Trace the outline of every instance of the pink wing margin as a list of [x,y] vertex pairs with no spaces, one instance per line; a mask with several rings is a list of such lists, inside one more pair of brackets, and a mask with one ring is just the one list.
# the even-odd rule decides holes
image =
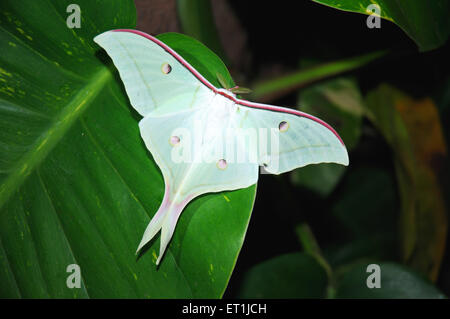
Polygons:
[[132,29],[116,29],[110,31],[117,32],[125,32],[137,34],[157,44],[158,45],[171,55],[186,68],[202,83],[216,94],[220,94],[231,100],[237,104],[252,108],[291,114],[310,119],[322,125],[331,131],[339,140],[344,147],[346,146],[338,133],[328,124],[322,120],[306,113],[292,109],[275,106],[271,105],[252,102],[246,100],[238,99],[219,90],[206,79],[193,67],[171,48],[158,39],[144,32]]

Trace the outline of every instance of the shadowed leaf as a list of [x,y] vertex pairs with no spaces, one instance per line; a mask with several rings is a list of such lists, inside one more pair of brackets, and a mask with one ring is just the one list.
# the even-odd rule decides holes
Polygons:
[[341,10],[354,12],[371,15],[375,11],[368,9],[369,5],[378,5],[381,17],[396,24],[406,32],[417,44],[421,51],[431,50],[437,48],[445,43],[448,38],[450,31],[450,23],[448,17],[448,12],[450,12],[449,0],[421,1],[402,1],[380,0],[313,0],[318,3],[323,4]]
[[389,299],[393,298],[400,299],[441,299],[446,297],[425,278],[405,267],[394,263],[380,263],[380,288],[368,288],[367,283],[368,277],[374,274],[374,271],[367,272],[367,266],[372,263],[366,262],[352,267],[340,278],[336,298],[376,298]]
[[432,280],[436,280],[445,248],[445,241],[447,230],[447,215],[444,201],[440,188],[438,178],[442,170],[446,153],[446,146],[443,138],[438,115],[436,108],[430,99],[416,101],[397,90],[388,86],[384,85],[368,94],[366,104],[370,113],[369,117],[385,138],[393,150],[398,184],[402,203],[402,212],[400,224],[402,243],[402,254],[403,260],[413,267],[428,275]]
[[325,294],[327,283],[327,275],[325,271],[313,257],[303,253],[292,253],[279,256],[261,263],[250,269],[245,275],[239,295],[239,298],[322,298]]

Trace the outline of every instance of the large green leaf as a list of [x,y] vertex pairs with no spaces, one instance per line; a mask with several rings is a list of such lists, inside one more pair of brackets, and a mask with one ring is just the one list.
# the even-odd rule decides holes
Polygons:
[[368,9],[369,5],[375,4],[379,5],[381,17],[390,21],[396,24],[404,30],[417,44],[421,51],[425,51],[435,49],[442,45],[447,41],[450,31],[450,21],[448,18],[450,7],[448,0],[418,1],[386,0],[313,0],[314,1],[341,10],[355,12],[365,14],[373,14],[372,10]]
[[[72,1],[11,1],[0,3],[0,157],[0,297],[153,297],[219,297],[223,294],[242,245],[252,208],[256,187],[232,192],[205,195],[189,204],[180,219],[173,239],[159,268],[154,263],[159,247],[159,237],[138,259],[134,254],[146,226],[162,200],[164,188],[162,177],[140,137],[138,126],[139,116],[130,106],[117,72],[105,54],[92,40],[95,35],[113,28],[131,28],[135,26],[135,8],[132,1],[77,1],[81,9],[81,29],[66,28],[66,8]],[[212,52],[195,40],[177,34],[165,34],[159,38],[180,53],[210,81],[217,84],[216,73],[221,73],[228,81],[233,82],[224,65]],[[77,264],[81,266],[82,285],[80,289],[68,289],[66,284],[68,264]]]

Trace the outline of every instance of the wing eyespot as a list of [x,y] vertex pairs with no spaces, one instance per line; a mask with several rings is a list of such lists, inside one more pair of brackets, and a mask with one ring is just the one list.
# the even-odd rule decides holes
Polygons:
[[279,131],[282,132],[286,132],[289,128],[289,123],[285,121],[281,121],[283,122],[280,122],[278,128],[279,126]]
[[180,142],[180,137],[176,136],[171,136],[169,140],[169,143],[173,146],[177,146]]
[[225,170],[226,169],[228,164],[227,163],[225,159],[220,159],[217,163],[217,167],[222,170]]
[[161,67],[161,69],[162,73],[167,74],[169,74],[172,70],[172,69],[171,65],[167,63],[163,63]]

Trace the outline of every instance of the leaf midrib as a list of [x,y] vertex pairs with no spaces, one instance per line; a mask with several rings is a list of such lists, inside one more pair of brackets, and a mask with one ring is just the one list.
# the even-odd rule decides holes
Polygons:
[[23,183],[26,179],[34,170],[47,156],[63,137],[75,121],[92,102],[104,86],[108,79],[113,79],[110,70],[106,67],[101,67],[90,79],[74,96],[55,118],[51,125],[39,136],[31,147],[29,151],[25,153],[12,170],[12,172],[0,186],[0,209]]

